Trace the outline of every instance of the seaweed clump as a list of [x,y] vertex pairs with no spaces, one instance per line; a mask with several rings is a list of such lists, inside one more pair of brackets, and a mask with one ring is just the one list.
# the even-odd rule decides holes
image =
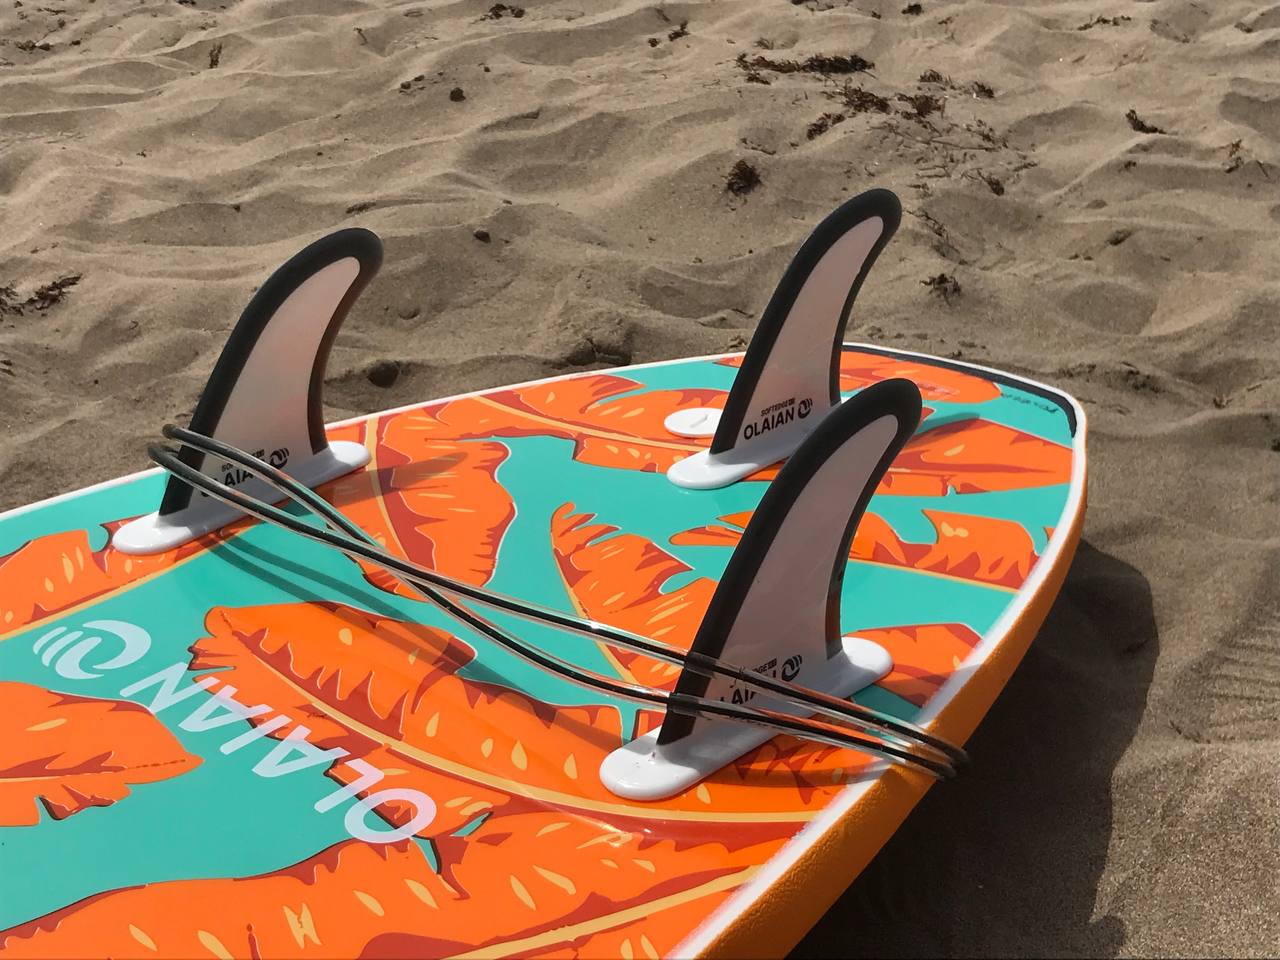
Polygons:
[[730,193],[736,196],[745,196],[759,187],[763,181],[756,167],[746,160],[740,159],[734,165],[726,176],[725,189]]

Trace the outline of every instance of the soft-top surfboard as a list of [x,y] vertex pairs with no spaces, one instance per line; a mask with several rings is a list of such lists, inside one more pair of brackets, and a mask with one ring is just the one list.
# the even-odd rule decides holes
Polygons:
[[[386,568],[245,516],[173,475],[154,469],[0,515],[0,957],[747,956],[787,951],[876,853],[933,781],[926,771],[861,750],[701,715],[686,704],[768,705],[768,697],[744,684],[500,612],[485,614],[504,630],[590,673],[666,698],[667,711],[548,671],[443,610]],[[800,247],[745,353],[572,374],[322,425],[321,391],[328,345],[381,258],[370,233],[346,229],[308,247],[262,286],[239,321],[192,418],[192,431],[243,450],[313,488],[383,550],[457,581],[842,698],[962,744],[983,716],[1031,642],[1063,580],[1079,535],[1085,503],[1085,419],[1077,402],[1053,388],[978,366],[842,340],[854,297],[900,216],[893,195],[875,190],[843,205]],[[185,446],[175,456],[226,487],[278,502],[279,494],[231,461]]]

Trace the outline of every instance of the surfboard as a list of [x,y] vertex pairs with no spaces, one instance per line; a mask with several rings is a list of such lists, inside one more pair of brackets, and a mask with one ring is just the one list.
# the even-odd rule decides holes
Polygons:
[[[0,515],[0,955],[7,957],[749,956],[785,953],[858,874],[934,781],[922,773],[863,752],[795,737],[755,735],[729,749],[733,723],[672,716],[543,671],[442,611],[383,569],[242,516],[154,469]],[[1085,503],[1085,415],[1066,393],[986,367],[843,339],[856,293],[897,223],[897,200],[879,190],[843,205],[801,246],[746,352],[585,372],[432,401],[324,426],[320,393],[328,346],[381,256],[371,233],[345,230],[310,246],[263,285],[236,327],[191,423],[203,433],[232,441],[306,482],[389,552],[464,582],[684,648],[707,646],[757,672],[821,687],[845,654],[855,667],[835,693],[961,744],[980,721],[1030,644],[1063,580],[1080,533]],[[493,614],[511,632],[585,669],[647,689],[747,701],[751,691],[548,626]],[[701,765],[655,765],[663,737],[715,755]],[[256,484],[226,461],[185,453],[190,462],[239,490]]]

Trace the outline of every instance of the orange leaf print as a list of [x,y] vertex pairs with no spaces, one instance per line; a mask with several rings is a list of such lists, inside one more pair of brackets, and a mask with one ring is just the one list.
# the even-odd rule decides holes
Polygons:
[[[715,546],[736,547],[741,540],[744,531],[754,511],[743,511],[738,513],[723,516],[718,518],[731,526],[712,524],[677,533],[671,537],[672,544],[687,546]],[[869,514],[865,514],[863,524],[866,518]]]
[[974,419],[954,422],[919,433],[908,442],[885,476],[876,494],[942,496],[953,490],[959,494],[1019,489],[1069,483],[1073,452],[1069,448],[1000,424]]
[[[420,790],[434,799],[438,814],[422,835],[434,838],[467,825],[483,815],[544,805],[626,818],[699,822],[768,820],[801,821],[829,796],[761,787],[798,787],[793,775],[755,753],[689,791],[660,804],[624,802],[607,790],[597,774],[604,757],[634,733],[622,731],[619,711],[612,705],[555,706],[497,684],[468,679],[454,673],[470,657],[470,649],[441,630],[387,619],[336,604],[308,603],[210,611],[205,623],[210,635],[193,645],[192,670],[218,668],[211,691],[230,683],[241,704],[269,703],[274,710],[250,721],[255,724],[280,714],[309,728],[308,741],[321,749],[340,747],[389,774],[377,789],[389,786]],[[402,826],[412,814],[408,808],[387,803],[377,811],[393,825]],[[339,760],[328,773],[341,783],[356,779],[351,767]],[[269,735],[281,740],[291,728],[282,726]]]
[[[242,703],[296,703],[290,715],[308,726],[317,742],[350,734],[349,728],[336,720],[328,704],[344,704],[344,716],[365,725],[401,725],[415,700],[434,683],[474,659],[471,648],[443,630],[386,618],[335,603],[315,602],[246,608],[216,608],[207,614],[205,626],[211,635],[193,644],[190,670],[219,670],[211,677],[219,683],[232,682]],[[290,696],[281,696],[288,684],[298,689]]]
[[[407,624],[329,602],[248,608],[214,608],[205,619],[209,635],[193,644],[191,670],[216,669],[211,693],[229,684],[241,704],[269,703],[273,712],[250,719],[255,726],[279,714],[308,729],[307,740],[320,749],[341,748],[388,774],[377,789],[391,786],[424,792],[437,803],[437,816],[425,829],[427,835],[458,829],[480,814],[507,803],[510,795],[450,778],[433,767],[415,761],[415,754],[454,735],[453,723],[431,707],[442,681],[459,684],[451,673],[472,659],[472,649],[446,632],[426,626]],[[406,804],[391,803],[377,809],[394,826],[402,826],[414,813]],[[356,780],[359,775],[340,760],[327,773],[341,784]],[[268,734],[277,740],[286,737],[291,727],[282,726]]]
[[[859,390],[884,380],[895,378],[905,378],[915,382],[924,399],[960,403],[977,403],[1000,397],[1000,389],[998,385],[978,375],[950,369],[926,361],[903,356],[883,355],[845,349],[840,356],[839,389],[843,392]],[[743,355],[718,360],[721,365],[741,368]]]
[[591,374],[559,381],[497,391],[394,415],[411,425],[406,427],[427,436],[453,440],[544,435],[575,441],[574,460],[594,465],[647,472],[663,472],[674,463],[704,448],[710,441],[676,437],[662,425],[667,415],[677,410],[696,407],[723,407],[726,394],[720,390],[702,389],[641,391],[641,383],[610,374]]
[[[383,770],[395,770],[395,786],[421,790],[437,801],[437,818],[425,831],[431,836],[452,830],[507,804],[514,794],[561,798],[570,803],[584,791],[600,800],[610,797],[594,773],[604,756],[623,742],[619,715],[612,706],[552,706],[505,687],[455,676],[454,671],[471,659],[471,649],[442,630],[394,621],[336,604],[312,603],[212,611],[205,623],[212,635],[193,646],[192,669],[230,668],[210,676],[236,687],[241,703],[265,702],[310,729],[309,741],[322,748],[340,746]],[[381,810],[396,826],[405,821],[407,810]],[[330,773],[340,781],[352,775],[340,764]],[[284,727],[271,735],[284,737]]]
[[412,841],[377,846],[353,840],[339,843],[292,867],[250,878],[175,880],[105,892],[0,934],[0,953],[8,960],[39,957],[188,958],[273,957],[367,957],[366,947],[391,931],[430,931],[440,911],[426,885],[435,876],[422,850]]
[[661,901],[672,905],[738,886],[781,841],[776,826],[720,830],[713,836],[676,837],[647,829],[622,829],[600,821],[562,816],[553,810],[492,818],[467,837],[439,839],[440,875],[426,883],[441,909],[426,938],[404,938],[389,952],[401,955],[439,955],[445,945],[503,946],[502,953],[524,954],[537,948],[568,944],[578,937],[617,927],[647,914],[646,905]]
[[[1072,455],[1069,448],[1003,425],[976,418],[957,421],[917,433],[893,461],[876,491],[876,495],[943,496],[950,492],[967,493],[1009,490],[1069,483]],[[771,480],[777,473],[777,465],[771,465],[751,475],[748,480]]]
[[55,820],[61,820],[90,807],[111,805],[129,795],[129,786],[175,778],[200,764],[200,758],[185,751],[174,736],[144,707],[130,702],[98,699],[58,693],[24,683],[0,681],[0,826],[30,826],[39,822],[37,800]]
[[[343,476],[324,488],[323,495],[388,550],[444,574],[475,585],[484,585],[493,576],[501,541],[516,514],[513,498],[497,479],[497,471],[510,452],[502,443],[477,441],[461,442],[432,436],[426,420],[412,411],[373,421],[377,436],[375,455],[365,470]],[[367,580],[382,589],[408,597],[420,596],[379,567],[361,561]],[[360,440],[370,427],[363,424]]]
[[722,408],[727,395],[724,391],[702,388],[648,391],[625,396],[642,388],[637,382],[611,374],[596,374],[577,377],[565,381],[537,384],[498,392],[492,395],[495,401],[540,416],[552,416],[564,423],[641,439],[667,440],[673,437],[664,424],[666,417],[677,409],[697,407]]
[[411,957],[448,955],[487,945],[503,945],[503,953],[527,954],[630,925],[659,909],[698,903],[703,912],[746,879],[780,841],[739,834],[726,841],[651,839],[643,832],[619,831],[597,822],[566,819],[543,813],[492,819],[469,836],[438,842],[442,869],[437,873],[413,841],[378,846],[356,841],[341,842],[292,867],[250,878],[170,881],[106,892],[0,934],[0,949],[8,960],[47,956],[178,957]]
[[931,624],[925,625],[856,630],[857,636],[873,641],[889,651],[894,663],[892,672],[876,684],[918,706],[923,706],[932,695],[961,664],[981,638],[970,628],[961,624]]
[[[581,616],[688,649],[716,585],[704,577],[671,594],[661,594],[661,587],[672,577],[691,569],[640,535],[624,534],[604,540],[619,529],[605,524],[591,524],[592,514],[574,514],[572,504],[563,504],[552,517],[552,549],[575,611]],[[673,690],[681,671],[679,666],[619,648],[602,645],[602,649],[623,678],[656,689]],[[647,708],[639,710],[633,735],[638,737],[661,725],[663,712]]]
[[936,538],[933,543],[918,544],[901,541],[883,518],[867,513],[855,536],[850,559],[861,559],[1015,589],[1023,584],[1038,559],[1030,534],[1020,523],[1010,520],[924,509],[923,513],[935,530]]
[[[849,556],[850,560],[882,564],[1015,589],[1022,585],[1038,558],[1030,534],[1016,521],[932,510],[922,510],[936,532],[932,543],[915,543],[902,540],[882,516],[869,512],[864,515],[855,533]],[[710,525],[676,534],[671,541],[678,545],[736,546],[751,515],[749,511],[719,518],[732,526]]]
[[1000,397],[999,385],[978,375],[945,368],[924,360],[846,350],[842,353],[840,367],[840,389],[846,392],[861,389],[883,380],[900,377],[911,380],[917,385],[924,399],[960,403],[978,403]]
[[641,914],[616,927],[578,937],[571,941],[522,955],[527,960],[557,960],[561,958],[591,960],[602,957],[632,957],[636,960],[656,960],[673,954],[677,946],[729,897],[733,889],[723,881],[715,880],[686,893],[648,902],[635,911]]
[[[689,572],[690,568],[643,537],[631,533],[620,534],[617,527],[592,522],[592,514],[574,514],[572,504],[564,504],[553,514],[551,535],[554,557],[579,615],[688,650],[716,586],[714,582],[702,577],[666,594],[662,589],[670,578]],[[680,670],[677,666],[615,648],[611,653],[639,683],[662,689],[672,689]]]
[[242,522],[165,552],[148,556],[134,556],[122,553],[110,547],[110,537],[126,520],[104,524],[109,544],[96,551],[91,549],[87,530],[72,530],[39,537],[0,559],[0,580],[6,588],[0,599],[0,636],[34,624],[90,600],[168,569],[244,527]]

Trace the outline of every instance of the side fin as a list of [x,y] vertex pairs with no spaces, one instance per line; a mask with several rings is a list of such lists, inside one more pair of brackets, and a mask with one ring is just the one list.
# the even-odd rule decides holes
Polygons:
[[677,411],[667,422],[669,431],[684,436],[713,436],[711,447],[671,466],[667,477],[677,485],[700,490],[724,486],[789,456],[831,409],[840,403],[839,366],[841,349],[851,309],[870,269],[901,223],[901,206],[894,193],[876,188],[846,202],[823,220],[798,250],[761,317],[723,410]]
[[[885,650],[867,641],[840,635],[840,597],[850,546],[857,526],[879,482],[920,421],[921,399],[917,387],[906,379],[893,379],[873,385],[836,408],[801,445],[765,492],[725,570],[693,642],[690,653],[699,653],[844,698],[888,673],[893,663]],[[657,799],[680,792],[771,737],[770,732],[733,722],[669,713],[659,729],[613,752],[601,766],[601,779],[614,793],[633,799]],[[685,669],[677,681],[674,693],[737,702],[751,700],[751,694],[724,677],[708,678]],[[759,704],[786,713],[786,708],[763,701]]]
[[[323,379],[331,346],[348,311],[380,267],[383,247],[375,234],[360,228],[343,229],[311,244],[276,270],[255,294],[237,322],[213,370],[192,417],[190,429],[253,452],[312,487],[367,463],[369,453],[358,443],[326,441],[323,419]],[[158,510],[119,528],[112,545],[127,553],[142,554],[166,551],[238,518],[239,513],[170,476]],[[185,447],[180,454],[183,461],[220,481],[249,486],[260,482],[241,478],[233,464]],[[265,486],[252,492],[260,496],[269,492]]]

